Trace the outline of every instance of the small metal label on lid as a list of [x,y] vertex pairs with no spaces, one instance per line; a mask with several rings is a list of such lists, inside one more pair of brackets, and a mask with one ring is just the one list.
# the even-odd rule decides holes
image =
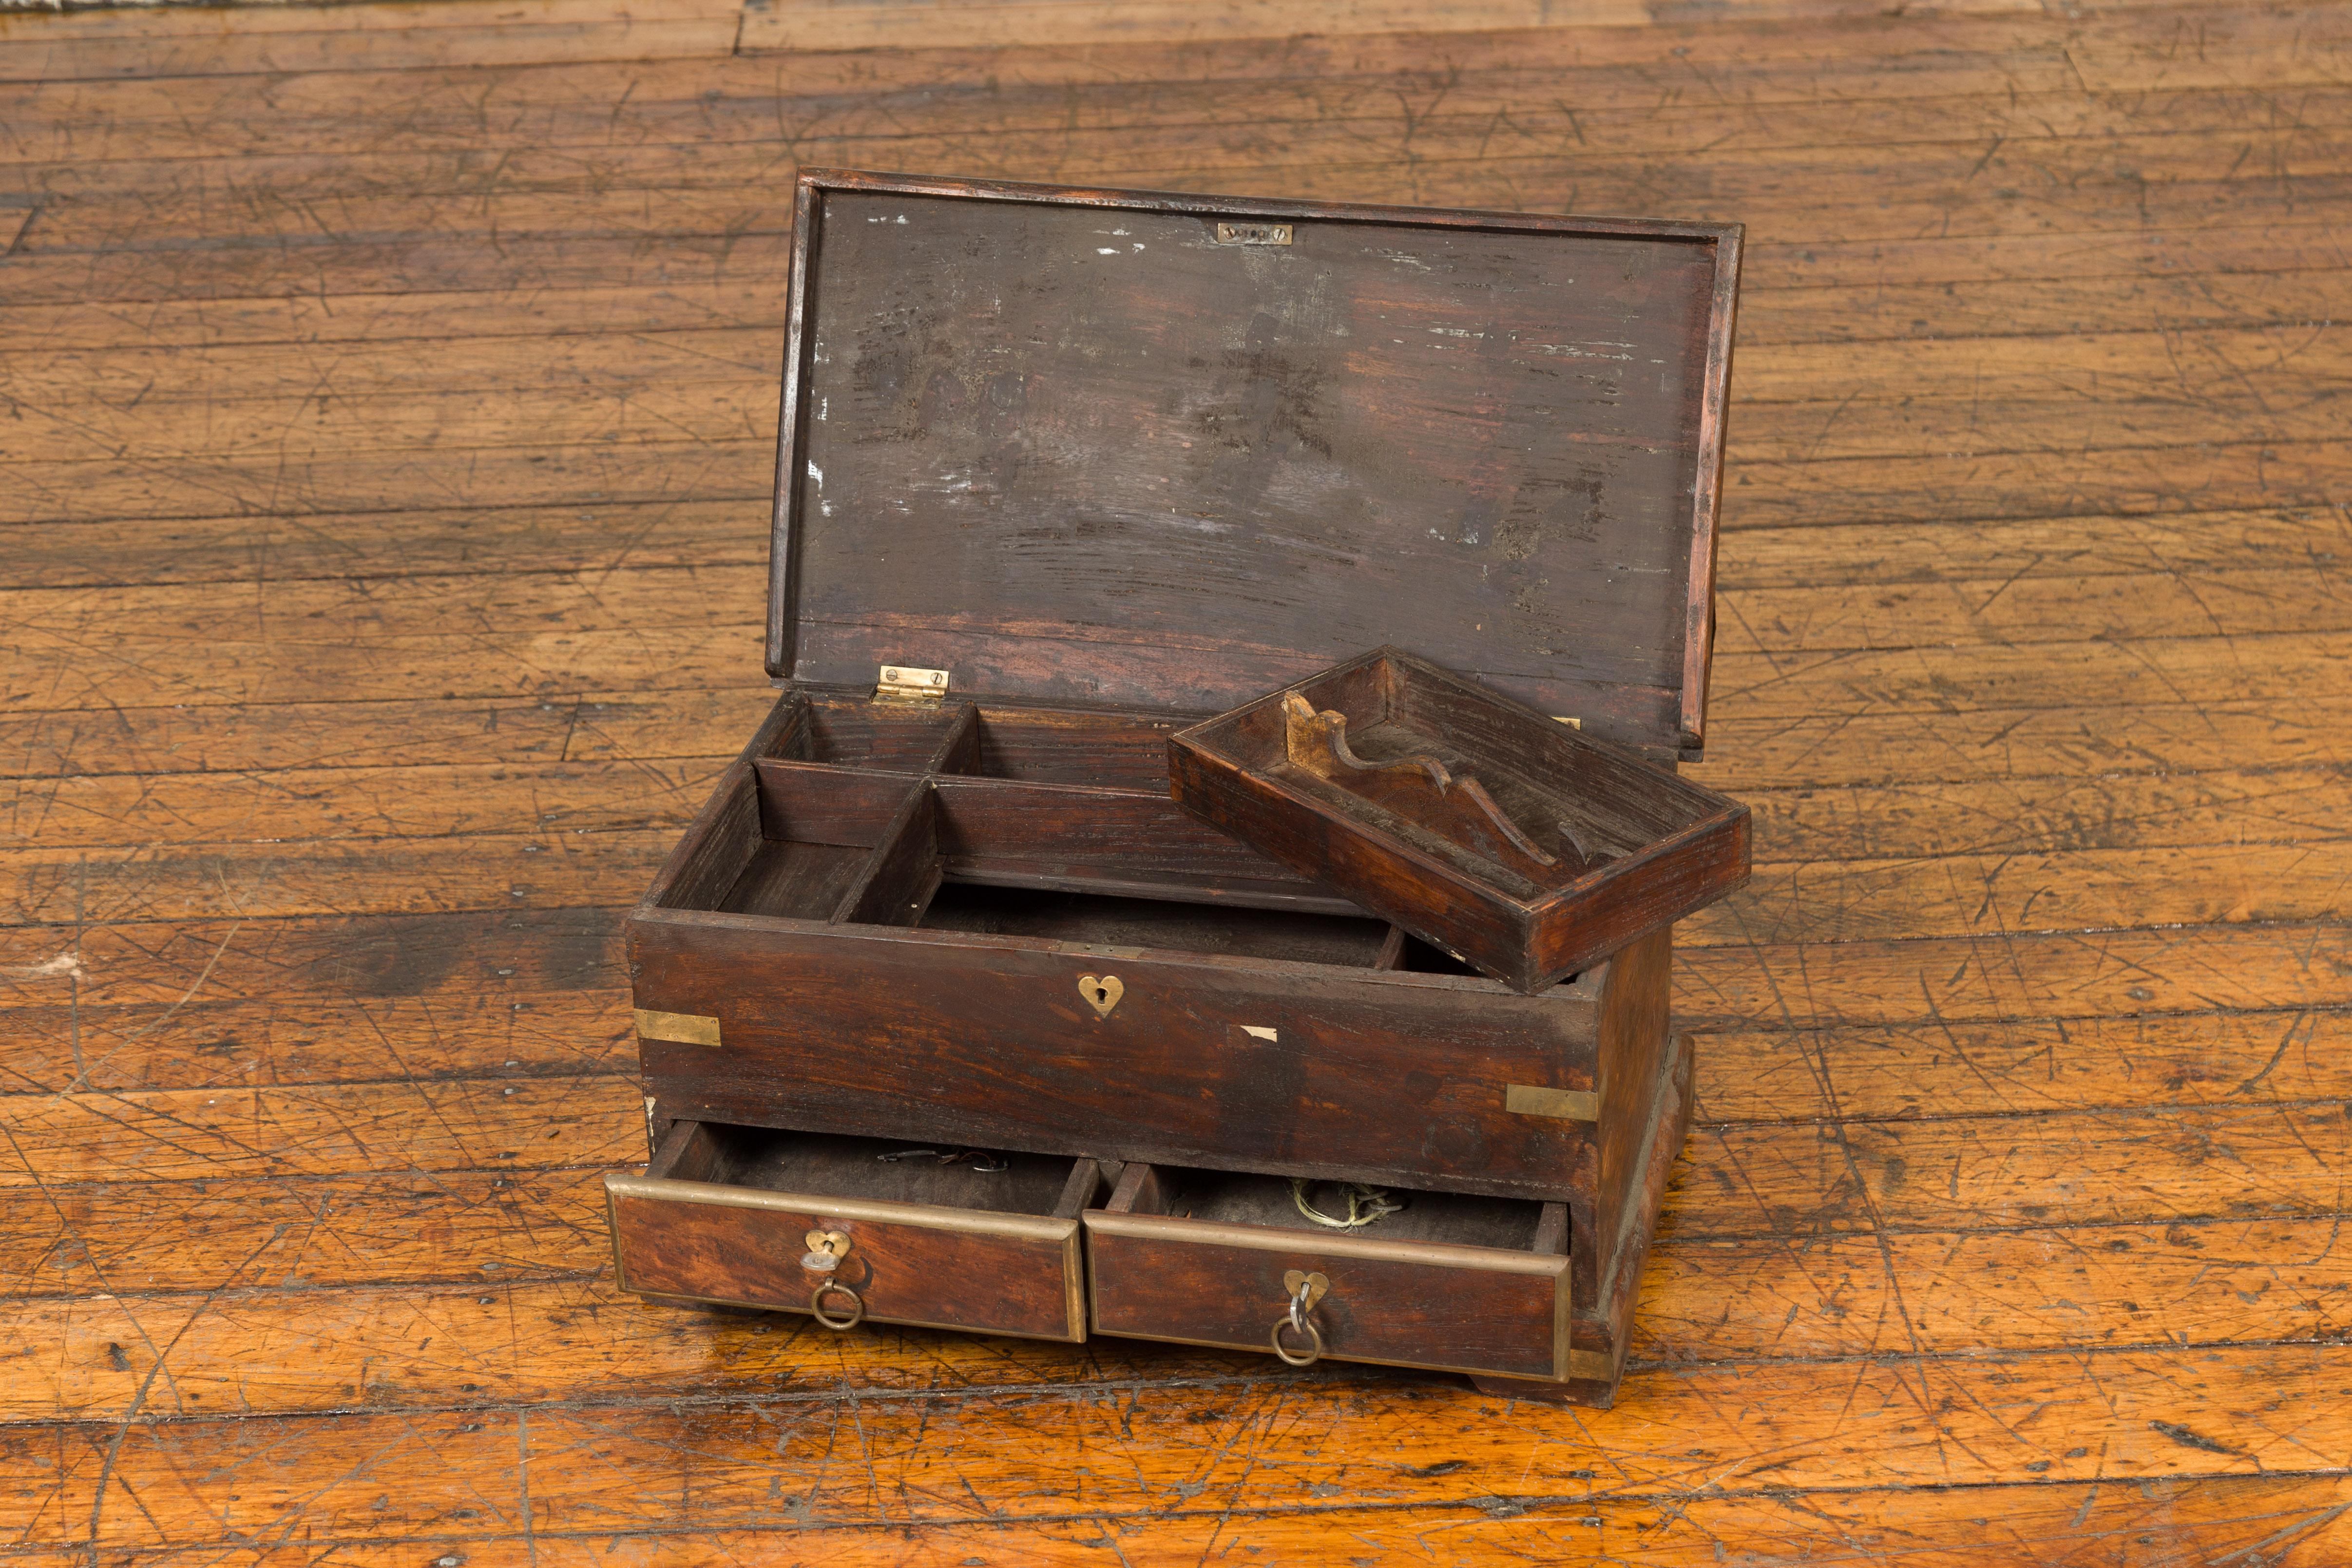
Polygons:
[[1222,245],[1288,246],[1293,243],[1293,226],[1288,224],[1219,221],[1214,227],[1217,242]]

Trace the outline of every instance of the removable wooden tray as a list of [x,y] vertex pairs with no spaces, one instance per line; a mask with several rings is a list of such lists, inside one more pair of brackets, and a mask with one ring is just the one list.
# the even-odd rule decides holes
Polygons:
[[1209,824],[1523,993],[1532,994],[1728,893],[1749,876],[1748,808],[1393,647],[1376,650],[1170,737],[1171,792],[1177,802]]

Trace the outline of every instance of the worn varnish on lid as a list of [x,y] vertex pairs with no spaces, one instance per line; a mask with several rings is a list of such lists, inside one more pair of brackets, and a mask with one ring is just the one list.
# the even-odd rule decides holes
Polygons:
[[1703,740],[1721,424],[1738,245],[1738,227],[1102,193],[811,173],[801,184],[777,498],[768,668],[779,679],[871,688],[885,663],[951,670],[959,691],[1202,714],[1232,708],[1373,647],[1393,644],[1621,742],[1691,756]]

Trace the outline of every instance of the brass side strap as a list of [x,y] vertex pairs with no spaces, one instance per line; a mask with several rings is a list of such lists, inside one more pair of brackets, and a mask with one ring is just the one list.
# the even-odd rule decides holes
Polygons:
[[1597,1121],[1599,1106],[1597,1093],[1514,1084],[1506,1087],[1505,1108],[1508,1112],[1586,1121]]
[[721,1044],[719,1019],[714,1016],[635,1009],[635,1016],[636,1033],[643,1039],[719,1047]]

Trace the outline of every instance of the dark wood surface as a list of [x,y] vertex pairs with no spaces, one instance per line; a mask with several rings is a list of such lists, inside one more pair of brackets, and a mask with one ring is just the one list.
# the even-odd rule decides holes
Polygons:
[[[1231,708],[1371,647],[1396,642],[1634,744],[1698,747],[1737,226],[1379,209],[821,171],[803,174],[789,320],[769,669],[804,682],[867,684],[885,665],[947,669],[956,689],[1205,713]],[[1218,225],[1231,218],[1280,218],[1281,244],[1228,243]]]
[[[1493,3],[1411,17],[1299,2],[1313,39],[1251,37],[1265,11],[1190,6],[1169,27],[1106,39],[1048,9],[452,4],[0,16],[0,369],[10,398],[6,650],[6,1258],[5,1542],[27,1563],[705,1562],[1328,1561],[1968,1563],[2250,1562],[2329,1568],[2348,1557],[2343,1220],[2352,948],[2344,926],[2344,438],[2345,25],[2324,7],[1743,5],[1649,25],[1638,5],[1595,0],[1587,26]],[[1695,1126],[1639,1287],[1626,1382],[1606,1413],[1477,1396],[1454,1378],[1100,1341],[1084,1349],[643,1305],[614,1288],[598,1179],[644,1146],[619,921],[774,696],[758,675],[784,268],[780,190],[801,160],[1207,190],[1746,221],[1706,782],[1755,811],[1755,879],[1676,931],[1675,1007],[1699,1025]]]

